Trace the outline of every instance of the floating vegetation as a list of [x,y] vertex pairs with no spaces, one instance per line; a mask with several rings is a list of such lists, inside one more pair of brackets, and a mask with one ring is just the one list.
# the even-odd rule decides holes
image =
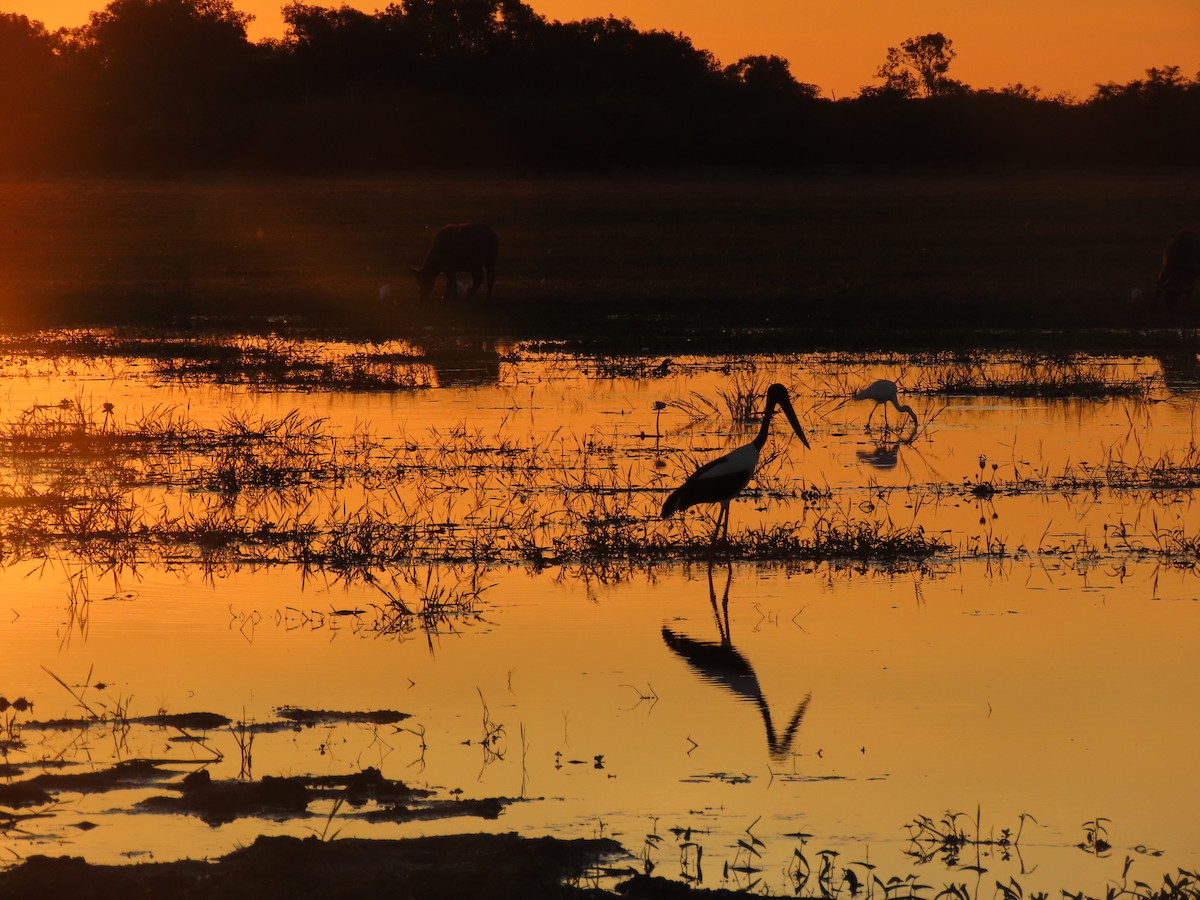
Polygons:
[[[161,380],[246,386],[260,388],[363,392],[411,391],[432,386],[443,354],[401,340],[382,344],[318,341],[303,337],[287,338],[277,335],[193,338],[124,336],[86,332],[54,332],[20,336],[0,335],[0,356],[14,370],[29,376],[40,362],[46,371],[60,374],[69,369],[90,369],[145,362],[150,373]],[[498,355],[493,351],[490,356],[498,361]]]
[[1155,373],[1128,368],[1113,361],[1083,355],[1055,356],[1026,354],[1007,359],[956,356],[948,361],[935,363],[914,379],[911,389],[928,394],[947,394],[1025,398],[1050,398],[1077,399],[1119,397],[1139,398],[1147,396],[1155,387],[1159,387]]
[[[364,578],[377,586],[414,565],[574,567],[607,579],[640,568],[710,555],[711,527],[703,511],[663,522],[657,514],[665,476],[648,449],[631,456],[605,434],[556,431],[533,440],[502,427],[490,432],[461,423],[383,441],[365,429],[337,435],[323,419],[292,412],[276,417],[228,412],[213,426],[201,426],[177,407],[156,407],[128,419],[110,405],[69,400],[27,408],[0,429],[0,462],[13,472],[0,491],[0,545],[9,561],[70,562],[75,571],[114,572],[146,565],[198,565],[207,573],[243,565],[291,565],[351,582]],[[998,465],[981,454],[977,472],[957,486],[931,485],[905,488],[913,514],[905,524],[891,521],[886,491],[856,502],[783,476],[788,459],[782,447],[772,446],[737,506],[745,510],[778,502],[798,507],[801,518],[736,527],[720,552],[731,558],[775,563],[822,562],[853,568],[919,568],[955,552],[943,533],[930,530],[920,517],[922,500],[961,492],[979,504],[1029,492],[1184,491],[1200,483],[1200,448],[1194,445],[1153,458],[1109,450],[1100,463],[1075,465],[1056,475],[1028,466],[1003,479]],[[1181,524],[1106,525],[1110,549],[1188,566],[1200,562],[1200,540]],[[473,612],[473,603],[425,595],[412,605],[392,588],[381,605],[398,611],[394,630]],[[986,547],[968,541],[960,552],[967,556],[1005,554],[1004,540],[989,532]]]
[[411,390],[431,387],[434,379],[429,365],[421,353],[371,352],[363,349],[341,350],[315,346],[312,342],[270,336],[262,339],[243,338],[219,347],[220,352],[206,358],[161,357],[155,360],[156,374],[165,379],[186,380],[211,380],[217,383],[313,390],[369,391],[388,391]]
[[[950,869],[980,869],[980,856],[986,850],[997,850],[1001,859],[1006,860],[1014,853],[1019,853],[1020,839],[1027,821],[1037,823],[1032,815],[1021,813],[1015,830],[1006,826],[997,833],[992,829],[985,833],[982,829],[980,812],[977,808],[974,819],[969,819],[964,813],[949,811],[937,819],[924,815],[919,815],[907,824],[909,835],[909,847],[905,852],[922,864],[937,858]],[[965,863],[962,858],[966,852],[973,852],[973,858]]]
[[[906,569],[913,565],[924,565],[936,556],[952,549],[943,538],[927,534],[922,526],[898,527],[876,520],[836,520],[821,518],[811,525],[791,522],[752,528],[731,534],[715,551],[722,556],[759,562],[825,562],[835,565],[870,564],[884,570]],[[707,534],[690,534],[674,545],[680,557],[696,559],[712,556],[711,536]]]
[[[78,600],[88,597],[86,575],[157,565],[197,565],[208,575],[244,565],[288,565],[348,582],[366,581],[385,592],[378,608],[395,614],[380,630],[402,633],[478,614],[472,589],[433,584],[428,592],[404,581],[412,567],[520,565],[611,579],[664,564],[710,556],[710,522],[702,510],[664,523],[657,514],[673,453],[687,470],[708,450],[663,446],[663,412],[682,411],[692,423],[717,422],[719,431],[758,418],[765,383],[783,363],[782,359],[713,361],[596,357],[599,377],[653,377],[683,365],[703,365],[724,380],[715,392],[653,403],[654,447],[597,430],[578,435],[561,429],[532,436],[501,425],[486,429],[461,423],[382,438],[361,427],[341,434],[323,419],[294,411],[275,417],[232,411],[203,426],[178,406],[156,406],[136,413],[77,397],[26,407],[0,426],[0,465],[11,471],[0,487],[0,546],[7,561],[63,565]],[[1112,491],[1159,497],[1200,487],[1200,448],[1194,442],[1151,457],[1129,439],[1109,447],[1098,461],[1072,463],[1059,472],[1013,462],[1011,478],[983,454],[972,478],[876,491],[866,499],[801,482],[793,474],[782,442],[770,445],[751,484],[734,506],[748,513],[719,552],[729,558],[777,564],[820,563],[851,570],[927,569],[934,560],[1007,556],[1005,537],[993,530],[952,541],[919,512],[923,501],[962,495],[980,506],[981,525],[1005,497],[1038,492],[1072,496]],[[199,349],[179,340],[152,344],[175,376],[254,383],[371,390],[359,362],[401,371],[423,359],[416,346],[316,343],[270,337],[218,339]],[[1062,387],[1123,382],[1117,363],[1089,358],[1029,356],[1009,360],[933,359],[921,377],[927,392],[967,386],[1023,391],[1030,384]],[[1097,561],[1105,554],[1157,559],[1179,568],[1200,565],[1200,540],[1180,521],[1105,522],[1106,544],[1091,548]],[[44,338],[45,352],[114,357],[142,346],[134,339],[64,335]],[[898,524],[887,513],[888,495],[903,491],[912,517]],[[1044,542],[1032,552],[1076,553],[1082,545]],[[752,512],[786,504],[789,521]]]
[[135,418],[119,423],[113,403],[102,403],[99,410],[79,399],[64,399],[54,404],[38,404],[23,411],[11,422],[0,427],[0,459],[15,463],[25,459],[37,459],[42,470],[56,468],[64,473],[81,462],[102,458],[153,459],[157,462],[173,454],[186,453],[205,455],[232,448],[255,450],[273,447],[285,458],[310,455],[331,439],[323,433],[323,419],[306,417],[295,411],[277,419],[230,412],[214,427],[202,427],[176,407],[158,406],[140,412]]
[[[947,812],[938,817],[919,815],[907,824],[908,846],[905,852],[923,872],[887,876],[868,858],[843,860],[840,851],[830,848],[815,849],[812,833],[800,832],[782,835],[796,841],[784,872],[791,895],[822,900],[843,900],[860,897],[870,900],[976,900],[998,897],[1002,900],[1045,899],[1049,894],[1025,887],[1014,875],[1005,880],[982,878],[1000,863],[1022,862],[1021,875],[1031,875],[1021,860],[1021,838],[1027,823],[1036,823],[1034,816],[1022,813],[1015,827],[983,827],[978,809],[973,819],[960,812]],[[656,830],[646,835],[638,856],[642,869],[606,867],[589,870],[592,878],[625,879],[616,891],[633,896],[673,895],[677,891],[668,878],[653,875],[664,863],[663,855],[678,852],[679,870],[673,877],[699,888],[704,882],[703,861],[722,872],[718,882],[734,896],[776,895],[764,881],[770,847],[752,832],[757,820],[725,846],[713,849],[707,830],[691,827],[672,827],[673,844]],[[1186,868],[1163,874],[1161,887],[1128,877],[1135,860],[1127,855],[1119,881],[1109,883],[1103,891],[1061,890],[1062,897],[1072,900],[1106,897],[1110,900],[1197,900],[1200,896],[1200,875]],[[1085,836],[1080,848],[1102,856],[1112,848],[1106,843],[1108,819],[1098,818],[1083,825]],[[936,862],[954,875],[970,879],[933,884],[927,868]],[[1154,857],[1155,851],[1138,846],[1137,853]],[[739,783],[737,779],[718,779],[728,783]]]
[[673,366],[673,359],[665,357],[657,361],[635,356],[615,356],[597,355],[592,360],[596,377],[602,379],[628,378],[633,379],[660,379],[670,374]]

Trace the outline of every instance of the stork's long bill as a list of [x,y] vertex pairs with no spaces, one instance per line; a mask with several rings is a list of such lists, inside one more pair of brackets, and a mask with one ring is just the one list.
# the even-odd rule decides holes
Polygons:
[[776,406],[782,409],[794,431],[806,448],[811,448],[798,419],[785,388],[778,384],[773,384],[768,390],[767,399],[768,405],[760,433],[761,441],[755,441],[761,446],[764,441]]

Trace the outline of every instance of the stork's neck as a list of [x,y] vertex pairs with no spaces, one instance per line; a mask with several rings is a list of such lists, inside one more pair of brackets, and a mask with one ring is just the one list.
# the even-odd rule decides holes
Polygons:
[[769,433],[771,420],[775,410],[776,404],[772,402],[768,406],[765,413],[757,436],[753,439],[752,443],[758,451],[761,451],[767,439]]

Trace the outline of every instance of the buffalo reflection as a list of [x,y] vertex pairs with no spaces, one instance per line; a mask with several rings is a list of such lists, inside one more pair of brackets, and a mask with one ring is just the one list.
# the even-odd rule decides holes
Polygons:
[[811,694],[805,695],[796,708],[782,733],[778,734],[769,708],[752,665],[732,644],[729,620],[729,593],[732,576],[732,566],[728,566],[724,589],[719,608],[713,581],[713,563],[708,564],[709,595],[720,640],[715,642],[697,640],[678,633],[666,626],[662,627],[662,637],[667,647],[684,660],[705,680],[723,687],[739,698],[753,703],[759,710],[763,718],[769,752],[773,758],[784,757],[790,754],[799,728],[810,702]]
[[1200,356],[1195,352],[1182,351],[1177,353],[1163,354],[1154,357],[1160,364],[1165,387],[1173,393],[1190,393],[1200,389]]
[[430,366],[434,373],[438,387],[473,387],[493,385],[499,381],[501,359],[494,342],[489,340],[444,339],[436,341],[423,341],[415,345],[424,350],[424,362]]

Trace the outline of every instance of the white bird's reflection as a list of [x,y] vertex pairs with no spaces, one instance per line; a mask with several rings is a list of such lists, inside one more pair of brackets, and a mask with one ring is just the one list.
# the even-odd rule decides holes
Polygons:
[[885,471],[896,468],[898,464],[904,462],[904,469],[908,472],[908,466],[902,457],[910,451],[922,457],[914,442],[917,430],[914,428],[912,433],[904,436],[890,434],[886,431],[873,441],[869,449],[856,449],[855,454],[858,462],[867,464],[878,470]]
[[900,441],[881,441],[869,450],[856,450],[857,460],[868,464],[877,469],[888,470],[895,468],[899,460]]

